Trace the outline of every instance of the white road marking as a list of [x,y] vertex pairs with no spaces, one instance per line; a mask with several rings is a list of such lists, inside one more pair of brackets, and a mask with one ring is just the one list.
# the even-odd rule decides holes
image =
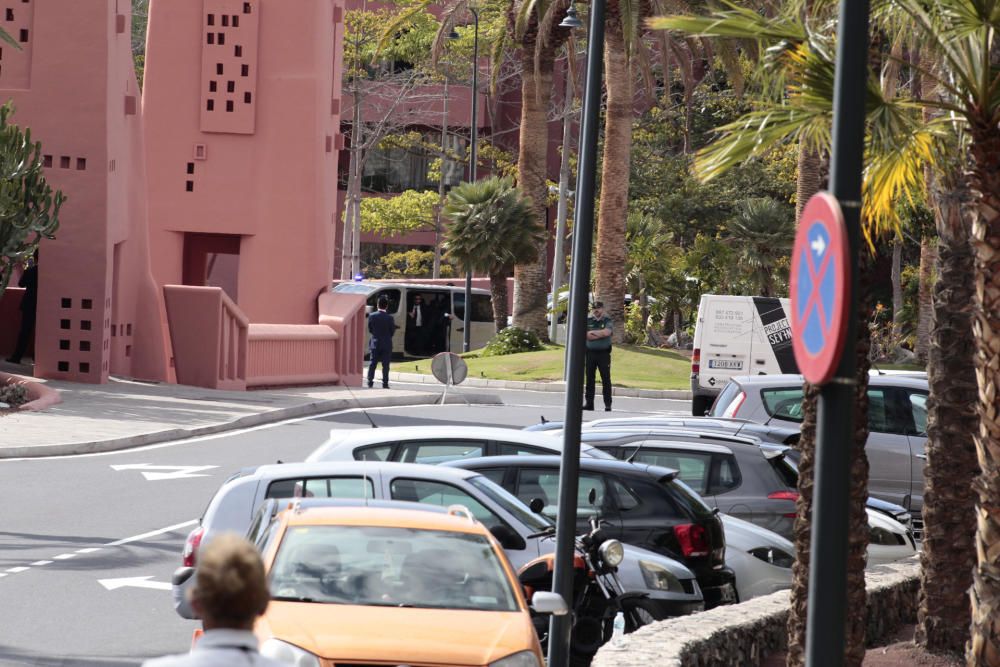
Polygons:
[[[147,481],[154,481],[185,479],[210,476],[200,472],[220,467],[213,465],[192,466],[186,465],[157,465],[145,463],[141,464],[123,464],[110,466],[113,470],[118,471],[140,470]],[[148,472],[150,471],[171,471],[169,472]]]
[[36,561],[31,563],[30,565],[34,567],[47,565],[52,563],[54,561],[50,560],[39,560],[41,561]]
[[163,528],[130,537],[107,543],[103,546],[119,546],[133,542],[139,541],[165,533],[171,532],[198,523],[197,519],[193,519],[188,521],[176,524]]
[[95,552],[100,550],[100,548],[98,547],[95,547],[91,548],[77,549],[76,553],[82,554],[86,554]]
[[146,576],[98,580],[99,583],[108,590],[114,590],[125,587],[147,588],[158,590],[170,590],[172,586],[170,582],[163,582],[151,581],[153,575]]
[[61,554],[53,557],[54,560],[67,560],[75,557],[78,554],[72,553],[68,553],[64,554]]
[[7,569],[6,572],[11,573],[19,573],[25,571],[29,569],[29,567],[13,567]]

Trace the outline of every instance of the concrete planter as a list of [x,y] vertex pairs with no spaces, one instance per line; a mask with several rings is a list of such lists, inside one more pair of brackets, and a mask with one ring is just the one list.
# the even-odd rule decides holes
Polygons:
[[[626,637],[622,649],[607,645],[599,651],[593,663],[594,667],[650,667],[707,667],[711,665],[761,665],[768,654],[785,650],[787,638],[786,624],[789,610],[789,591],[783,591],[735,605],[716,608],[709,611],[651,624]],[[906,624],[915,622],[918,603],[920,565],[918,555],[905,560],[872,568],[866,574],[867,598],[867,623],[866,638],[869,646],[876,645]]]
[[36,411],[45,409],[61,402],[61,398],[59,392],[46,386],[42,383],[30,380],[21,376],[4,373],[0,372],[0,385],[23,384],[27,390],[28,402],[15,409],[22,411]]

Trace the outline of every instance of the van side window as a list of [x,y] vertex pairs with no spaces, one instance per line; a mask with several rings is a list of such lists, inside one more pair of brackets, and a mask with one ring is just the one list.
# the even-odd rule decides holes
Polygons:
[[401,298],[399,289],[382,289],[369,296],[366,303],[374,310],[377,308],[377,302],[380,296],[385,295],[389,301],[387,309],[387,313],[394,314],[398,311]]
[[761,395],[763,404],[769,416],[779,419],[797,422],[801,422],[803,418],[802,406],[803,396],[803,391],[801,387],[789,387],[787,388],[761,389]]
[[489,295],[477,294],[472,294],[472,322],[494,322],[491,298]]

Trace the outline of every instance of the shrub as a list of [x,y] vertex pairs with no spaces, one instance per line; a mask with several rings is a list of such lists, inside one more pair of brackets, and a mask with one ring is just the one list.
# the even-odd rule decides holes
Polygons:
[[647,336],[642,321],[642,310],[639,302],[633,302],[626,307],[625,318],[625,339],[626,343],[640,345],[645,344]]
[[541,350],[542,346],[541,341],[535,333],[515,327],[507,327],[498,333],[481,352],[482,357],[506,355]]
[[0,385],[0,403],[4,403],[13,408],[15,408],[26,403],[28,399],[26,387],[20,383],[11,383],[13,384]]

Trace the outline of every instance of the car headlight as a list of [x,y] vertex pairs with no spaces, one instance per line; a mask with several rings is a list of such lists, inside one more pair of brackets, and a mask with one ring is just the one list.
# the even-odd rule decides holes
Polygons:
[[686,593],[680,581],[675,575],[665,568],[657,564],[640,560],[639,565],[647,587],[651,589],[680,593]]
[[761,560],[777,567],[786,568],[791,568],[794,561],[794,557],[781,549],[770,547],[759,547],[749,551],[750,554]]
[[621,564],[624,558],[624,547],[618,540],[610,539],[602,543],[599,548],[598,552],[603,562],[610,567],[616,567]]
[[490,663],[488,667],[542,667],[536,655],[532,651],[528,650],[513,654],[494,662]]
[[912,523],[912,515],[908,512],[904,512],[896,515],[893,518],[897,521],[905,526],[910,527]]
[[885,546],[897,546],[905,543],[905,538],[902,536],[880,527],[870,527],[869,536],[869,543],[874,545]]
[[295,667],[320,667],[320,662],[317,656],[294,645],[277,639],[272,638],[265,641],[260,648],[260,654],[277,661]]

